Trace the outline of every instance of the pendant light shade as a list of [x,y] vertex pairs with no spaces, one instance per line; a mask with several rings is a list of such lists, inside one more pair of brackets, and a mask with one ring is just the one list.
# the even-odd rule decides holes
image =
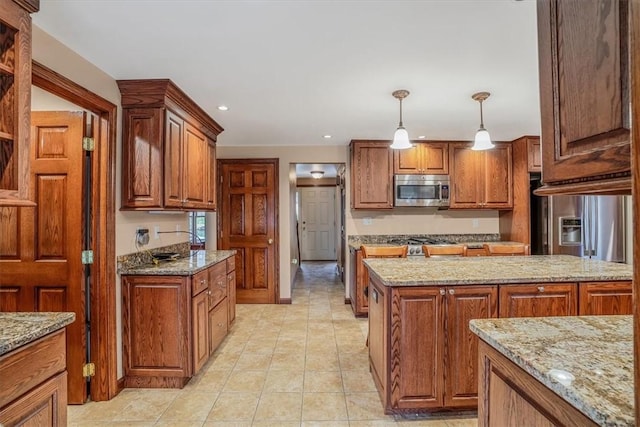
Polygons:
[[480,92],[472,95],[472,99],[480,103],[480,127],[476,133],[472,150],[485,150],[490,149],[495,147],[491,140],[489,132],[484,128],[483,119],[483,114],[482,103],[490,96],[490,92]]
[[399,100],[400,106],[400,116],[399,125],[394,134],[393,141],[390,148],[395,149],[407,149],[413,147],[409,140],[408,132],[406,130],[403,125],[402,118],[402,103],[403,99],[409,95],[409,91],[405,90],[395,90],[392,94],[395,98]]

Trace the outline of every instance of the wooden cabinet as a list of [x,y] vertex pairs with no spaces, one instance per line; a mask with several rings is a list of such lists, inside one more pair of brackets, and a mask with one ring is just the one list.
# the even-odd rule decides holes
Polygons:
[[570,427],[593,427],[597,425],[566,401],[526,372],[484,342],[480,340],[478,364],[481,368],[479,386],[478,427],[503,426],[521,426],[552,427],[558,425]]
[[122,96],[123,118],[122,183],[122,209],[139,210],[215,210],[216,181],[215,176],[216,155],[215,144],[218,134],[224,130],[185,94],[169,80],[120,80],[118,84]]
[[45,336],[31,343],[10,352],[0,357],[0,376],[2,384],[0,392],[0,425],[7,426],[31,426],[35,427],[44,426],[62,427],[67,425],[67,383],[66,360],[66,331],[62,329]]
[[542,170],[542,155],[540,139],[539,137],[523,137],[526,139],[527,149],[527,158],[528,172],[532,173],[541,172]]
[[123,363],[125,387],[144,387],[181,388],[200,370],[227,334],[229,311],[227,293],[227,280],[226,261],[222,261],[191,276],[161,276],[123,275]]
[[39,1],[19,1],[2,0],[0,11],[0,178],[0,206],[24,206],[35,205],[31,200],[34,196],[30,190],[30,104],[32,63],[31,56],[31,38],[32,26],[30,13],[39,11]]
[[235,319],[236,313],[236,281],[235,260],[235,256],[233,256],[229,258],[228,257],[226,262],[227,280],[227,287],[228,309],[228,327],[230,328]]
[[574,316],[578,314],[577,303],[577,284],[573,283],[543,283],[545,284],[520,285],[501,285],[499,292],[499,317],[537,317],[560,316]]
[[416,411],[435,411],[468,408],[475,408],[477,404],[477,349],[478,339],[468,328],[468,320],[498,316],[497,286],[415,287],[387,288],[375,279],[369,284],[369,350],[372,373],[383,402],[386,414]]
[[629,315],[633,314],[632,282],[590,282],[588,283],[579,283],[579,315]]
[[351,209],[393,209],[393,154],[389,146],[391,141],[380,141],[352,140],[350,145],[351,179]]
[[629,1],[590,0],[570,2],[556,0],[542,0],[537,3],[540,98],[541,102],[542,174],[545,185],[537,194],[631,193],[630,120],[630,46]]
[[513,209],[513,183],[512,160],[512,148],[510,143],[498,143],[492,150],[477,151],[471,150],[471,144],[465,143],[451,143],[449,147],[450,159],[450,170],[451,190],[450,209]]
[[448,142],[442,142],[412,141],[413,148],[401,150],[394,150],[393,154],[394,162],[394,174],[449,174]]
[[350,302],[353,312],[356,317],[362,317],[367,315],[368,311],[368,299],[364,289],[368,286],[368,271],[362,261],[362,252],[360,249],[350,248],[350,279],[349,277]]

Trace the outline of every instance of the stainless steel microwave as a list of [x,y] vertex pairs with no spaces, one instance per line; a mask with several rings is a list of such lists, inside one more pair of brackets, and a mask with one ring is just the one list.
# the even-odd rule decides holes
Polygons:
[[394,175],[394,206],[401,207],[449,207],[449,175]]

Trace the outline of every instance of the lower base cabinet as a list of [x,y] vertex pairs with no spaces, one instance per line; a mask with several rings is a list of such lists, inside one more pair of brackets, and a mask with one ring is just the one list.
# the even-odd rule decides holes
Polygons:
[[579,315],[628,315],[633,314],[633,306],[632,282],[603,282],[579,283]]
[[569,427],[595,427],[596,424],[533,377],[484,342],[480,340],[478,364],[482,368],[479,392],[478,419],[478,427],[507,426],[523,426],[552,427],[558,425]]
[[[182,388],[206,364],[210,357],[227,335],[230,322],[228,313],[235,313],[235,308],[228,307],[232,303],[235,307],[235,272],[227,271],[227,261],[222,261],[191,276],[161,276],[123,275],[123,362],[125,387]],[[228,296],[229,286],[233,286],[232,298]]]
[[47,426],[58,427],[67,426],[67,383],[66,360],[66,335],[64,329],[41,338],[21,348],[15,350],[0,357],[0,425],[8,427],[12,426],[37,427]]
[[349,291],[351,308],[356,317],[366,317],[369,311],[368,304],[368,298],[365,289],[368,284],[368,271],[363,263],[362,250],[351,248],[349,260],[350,264]]

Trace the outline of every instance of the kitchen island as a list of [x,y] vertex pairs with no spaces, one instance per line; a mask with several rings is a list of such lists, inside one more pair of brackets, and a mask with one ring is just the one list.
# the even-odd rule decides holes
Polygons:
[[64,327],[75,320],[75,313],[23,313],[0,313],[0,398],[0,425],[21,425],[27,420],[33,425],[66,426],[67,410],[66,336]]
[[533,317],[617,314],[629,314],[631,310],[631,288],[632,266],[560,255],[544,256],[447,258],[364,259],[369,272],[369,355],[371,371],[386,413],[405,413],[477,410],[478,374],[478,339],[469,329],[469,320],[505,317]]
[[536,425],[599,426],[634,426],[633,343],[632,316],[584,316],[572,317],[472,320],[469,328],[481,338],[479,363],[482,368],[480,385],[479,426],[519,425],[519,420],[537,420]]

